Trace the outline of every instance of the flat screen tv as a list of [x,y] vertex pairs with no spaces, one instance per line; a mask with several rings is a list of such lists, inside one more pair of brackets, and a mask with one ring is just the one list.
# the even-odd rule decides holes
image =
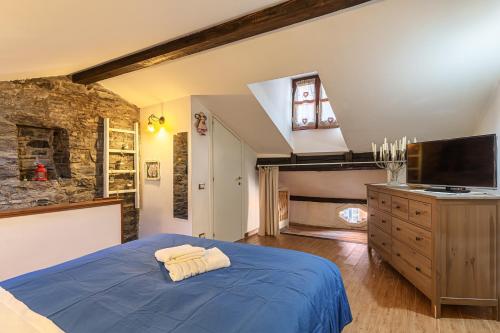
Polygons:
[[407,184],[413,184],[439,186],[451,188],[464,188],[468,187],[491,188],[497,188],[497,143],[496,134],[444,140],[413,143],[407,145]]

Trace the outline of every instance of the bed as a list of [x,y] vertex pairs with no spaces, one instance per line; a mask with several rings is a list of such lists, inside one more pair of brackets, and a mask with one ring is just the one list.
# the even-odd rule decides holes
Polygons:
[[[142,332],[160,333],[169,332],[183,333],[188,332],[220,333],[231,332],[287,333],[324,332],[340,332],[352,319],[348,302],[339,270],[332,262],[320,257],[295,251],[244,244],[223,242],[171,234],[160,234],[103,250],[62,264],[0,282],[0,286],[35,312],[49,319],[62,330],[69,333],[92,332]],[[207,248],[216,246],[230,257],[231,267],[210,272],[175,283],[170,280],[153,256],[154,250],[186,243]]]

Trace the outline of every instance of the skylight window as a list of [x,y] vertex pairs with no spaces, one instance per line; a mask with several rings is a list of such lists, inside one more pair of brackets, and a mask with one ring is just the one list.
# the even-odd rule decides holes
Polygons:
[[318,75],[317,75],[292,80],[292,94],[293,98],[292,113],[293,130],[316,129],[322,129],[335,128],[339,127],[338,123],[330,103],[320,79]]

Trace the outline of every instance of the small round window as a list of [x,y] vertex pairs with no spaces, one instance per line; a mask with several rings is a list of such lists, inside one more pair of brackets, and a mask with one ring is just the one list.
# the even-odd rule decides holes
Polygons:
[[347,207],[339,211],[339,217],[349,224],[353,224],[357,225],[361,224],[366,223],[367,219],[367,211],[359,207]]

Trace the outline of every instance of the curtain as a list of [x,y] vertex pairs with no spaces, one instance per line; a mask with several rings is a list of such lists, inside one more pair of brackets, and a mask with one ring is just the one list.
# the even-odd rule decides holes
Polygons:
[[318,128],[335,128],[339,127],[338,123],[328,98],[324,89],[323,85],[321,85],[320,93],[319,108],[319,115]]
[[260,218],[259,235],[266,235],[275,236],[279,235],[279,200],[278,187],[279,167],[261,167],[259,170],[260,203]]
[[293,128],[296,129],[316,128],[316,78],[310,78],[312,79],[307,79],[296,82],[295,90],[293,98]]

